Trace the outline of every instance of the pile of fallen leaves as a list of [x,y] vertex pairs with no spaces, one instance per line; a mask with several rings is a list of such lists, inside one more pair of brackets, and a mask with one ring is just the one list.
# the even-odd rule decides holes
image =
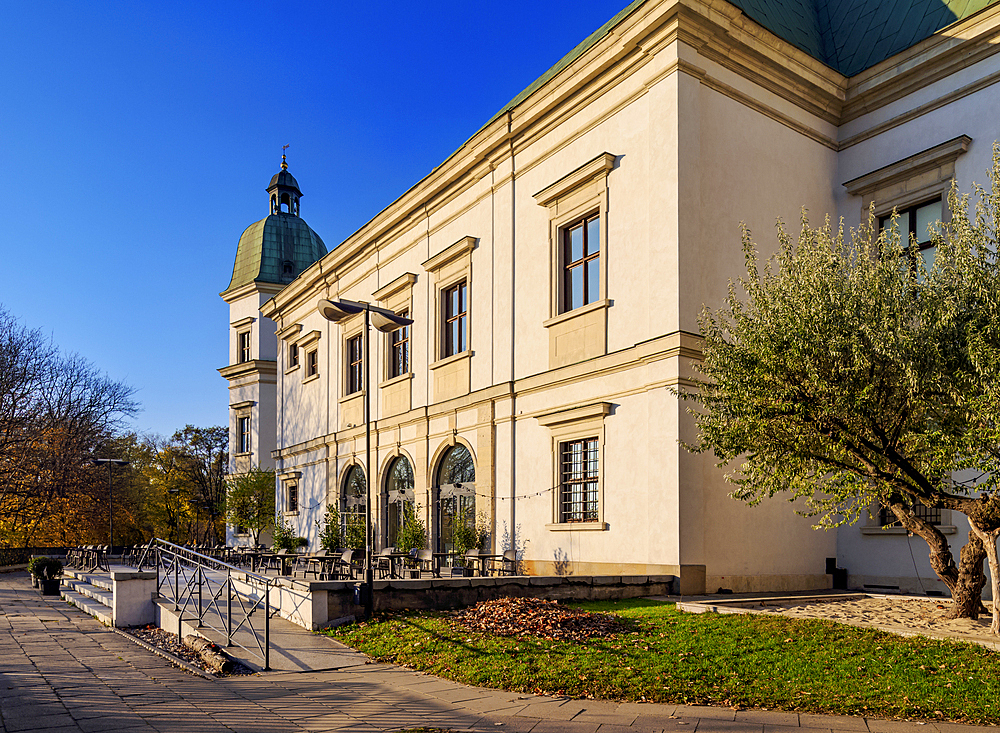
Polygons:
[[529,598],[502,598],[483,602],[457,613],[457,622],[466,628],[497,635],[517,637],[526,636],[540,637],[547,640],[580,641],[597,636],[608,636],[629,630],[622,620],[616,617],[563,606],[552,600]]

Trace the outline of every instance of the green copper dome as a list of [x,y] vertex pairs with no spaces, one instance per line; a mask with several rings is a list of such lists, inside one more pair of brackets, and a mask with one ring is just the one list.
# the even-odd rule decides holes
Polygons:
[[291,282],[303,271],[326,254],[328,250],[321,238],[299,216],[299,199],[302,195],[295,180],[287,170],[287,165],[283,156],[281,170],[272,178],[267,190],[270,196],[271,215],[250,225],[240,236],[231,282],[222,295],[253,282],[271,283],[284,285]]

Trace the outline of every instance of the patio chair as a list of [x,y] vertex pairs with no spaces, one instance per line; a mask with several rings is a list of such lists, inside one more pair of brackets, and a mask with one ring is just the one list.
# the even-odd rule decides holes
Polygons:
[[333,574],[337,580],[354,580],[359,572],[363,572],[364,568],[363,564],[355,561],[356,550],[346,550],[342,554],[336,561],[333,568]]
[[287,549],[281,549],[276,552],[268,556],[265,571],[272,569],[276,569],[280,573],[282,571],[285,557],[288,553]]
[[429,573],[436,577],[440,577],[440,570],[437,566],[432,550],[428,549],[420,549],[413,552],[413,561],[422,576],[425,573]]
[[503,553],[503,557],[492,560],[491,573],[495,575],[505,575],[512,576],[517,574],[518,564],[515,550],[508,550]]
[[378,574],[380,579],[384,579],[392,576],[393,566],[392,568],[393,558],[390,556],[395,553],[395,547],[386,547],[375,557],[375,570]]

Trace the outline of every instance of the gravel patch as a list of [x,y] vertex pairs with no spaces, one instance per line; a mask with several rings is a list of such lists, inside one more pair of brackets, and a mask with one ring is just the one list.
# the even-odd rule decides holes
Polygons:
[[157,648],[181,659],[198,668],[217,676],[241,676],[254,674],[254,670],[236,660],[233,672],[226,675],[219,675],[204,663],[198,653],[184,645],[178,636],[153,625],[143,627],[135,627],[128,629],[128,633]]

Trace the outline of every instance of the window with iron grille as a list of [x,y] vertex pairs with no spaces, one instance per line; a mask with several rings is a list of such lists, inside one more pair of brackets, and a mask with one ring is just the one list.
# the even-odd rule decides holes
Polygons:
[[[403,326],[391,333],[389,338],[390,344],[389,378],[398,377],[408,373],[410,369],[409,357],[409,346],[410,330],[409,326]],[[403,311],[399,315],[408,318],[408,311]]]
[[250,331],[244,331],[237,334],[238,343],[237,350],[237,359],[238,363],[244,363],[251,360],[251,335]]
[[[941,509],[927,507],[917,502],[911,509],[913,515],[926,521],[933,525],[942,525],[942,520]],[[881,527],[898,526],[902,526],[894,513],[887,507],[881,507],[879,514],[879,523]]]
[[461,353],[467,350],[467,319],[468,315],[467,296],[467,282],[462,281],[443,291],[444,307],[444,333],[442,358]]
[[236,452],[242,454],[250,452],[250,422],[251,418],[248,416],[237,417],[236,424]]
[[347,340],[347,369],[346,394],[351,394],[359,392],[363,389],[363,355],[362,351],[363,343],[363,335],[358,335]]
[[567,312],[600,299],[600,219],[597,213],[568,225],[561,230],[563,252],[562,253],[563,270],[562,303],[561,312]]
[[563,523],[597,521],[599,517],[598,510],[598,473],[599,469],[598,456],[598,439],[594,437],[560,443],[560,482],[559,521]]
[[290,483],[287,487],[287,511],[292,512],[298,512],[298,488],[296,483]]

